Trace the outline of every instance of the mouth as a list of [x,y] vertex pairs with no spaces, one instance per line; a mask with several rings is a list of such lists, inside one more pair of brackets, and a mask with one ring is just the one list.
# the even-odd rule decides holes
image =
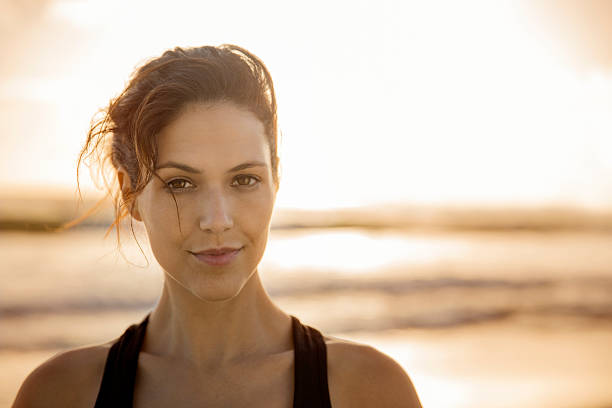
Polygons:
[[190,252],[195,258],[201,262],[214,266],[218,266],[225,265],[231,263],[238,254],[242,249],[242,247],[238,248],[233,248],[225,247],[223,248],[214,248],[198,252]]

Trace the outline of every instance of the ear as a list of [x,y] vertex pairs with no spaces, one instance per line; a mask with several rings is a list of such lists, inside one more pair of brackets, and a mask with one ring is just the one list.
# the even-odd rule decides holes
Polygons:
[[[127,194],[131,191],[131,181],[128,173],[123,167],[119,167],[117,171],[117,175],[122,197],[125,203],[125,198]],[[138,205],[137,196],[132,199],[134,200],[132,204],[130,204],[132,207],[130,213],[131,216],[138,221],[143,221],[138,209]]]

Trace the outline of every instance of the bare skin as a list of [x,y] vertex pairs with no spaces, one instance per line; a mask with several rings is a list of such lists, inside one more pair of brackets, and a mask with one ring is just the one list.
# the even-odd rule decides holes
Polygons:
[[[273,303],[262,285],[257,268],[265,249],[277,187],[273,181],[269,149],[261,122],[250,112],[230,103],[220,103],[213,105],[194,104],[186,107],[178,118],[160,133],[158,164],[178,163],[194,170],[169,166],[157,170],[163,182],[154,178],[137,197],[132,217],[144,223],[154,255],[165,272],[165,281],[160,298],[151,315],[139,359],[134,402],[134,407],[291,407],[293,400],[293,343],[290,317]],[[408,375],[395,361],[371,347],[325,336],[328,353],[328,378],[331,401],[334,407],[421,407]],[[30,374],[22,386],[13,407],[93,407],[111,342],[68,351],[47,361]],[[211,265],[198,259],[193,252],[220,247],[239,248],[236,257],[226,265]],[[120,168],[118,178],[124,193],[130,186],[128,175]],[[180,213],[180,230],[178,226],[176,209],[167,188],[174,189]]]

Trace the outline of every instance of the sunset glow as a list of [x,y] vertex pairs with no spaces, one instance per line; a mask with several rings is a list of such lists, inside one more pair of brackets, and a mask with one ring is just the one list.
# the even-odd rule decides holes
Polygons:
[[[212,17],[225,13],[224,6],[179,1],[171,7],[143,2],[54,1],[36,15],[15,7],[9,10],[24,22],[12,30],[25,36],[26,44],[8,44],[15,56],[0,78],[0,99],[3,103],[1,151],[10,152],[0,165],[0,186],[24,191],[41,186],[74,189],[76,157],[93,114],[120,91],[133,67],[175,45],[236,43],[252,50],[266,62],[275,80],[279,103],[282,179],[278,206],[311,209],[357,206],[389,202],[488,204],[566,204],[600,208],[612,204],[612,121],[612,77],[605,67],[580,72],[569,63],[561,42],[546,34],[546,27],[535,24],[529,8],[520,2],[444,2],[443,13],[438,2],[389,2],[331,6],[322,14],[319,3],[298,12],[278,1],[259,8],[245,1],[229,21]],[[351,10],[340,30],[333,17]],[[86,171],[81,179],[85,189],[93,188]],[[19,52],[17,47],[31,49],[30,53]]]

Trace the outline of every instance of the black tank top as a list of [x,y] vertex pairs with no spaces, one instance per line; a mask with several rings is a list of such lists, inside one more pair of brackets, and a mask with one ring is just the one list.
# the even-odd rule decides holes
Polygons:
[[[294,316],[290,314],[292,321],[292,329],[294,345],[294,385],[293,408],[331,408],[331,404],[328,387],[326,346],[322,335],[317,329],[303,324]],[[150,314],[148,314],[141,323],[130,325],[111,347],[108,353],[100,388],[94,408],[133,408],[134,388],[138,363],[138,357],[145,333]]]

